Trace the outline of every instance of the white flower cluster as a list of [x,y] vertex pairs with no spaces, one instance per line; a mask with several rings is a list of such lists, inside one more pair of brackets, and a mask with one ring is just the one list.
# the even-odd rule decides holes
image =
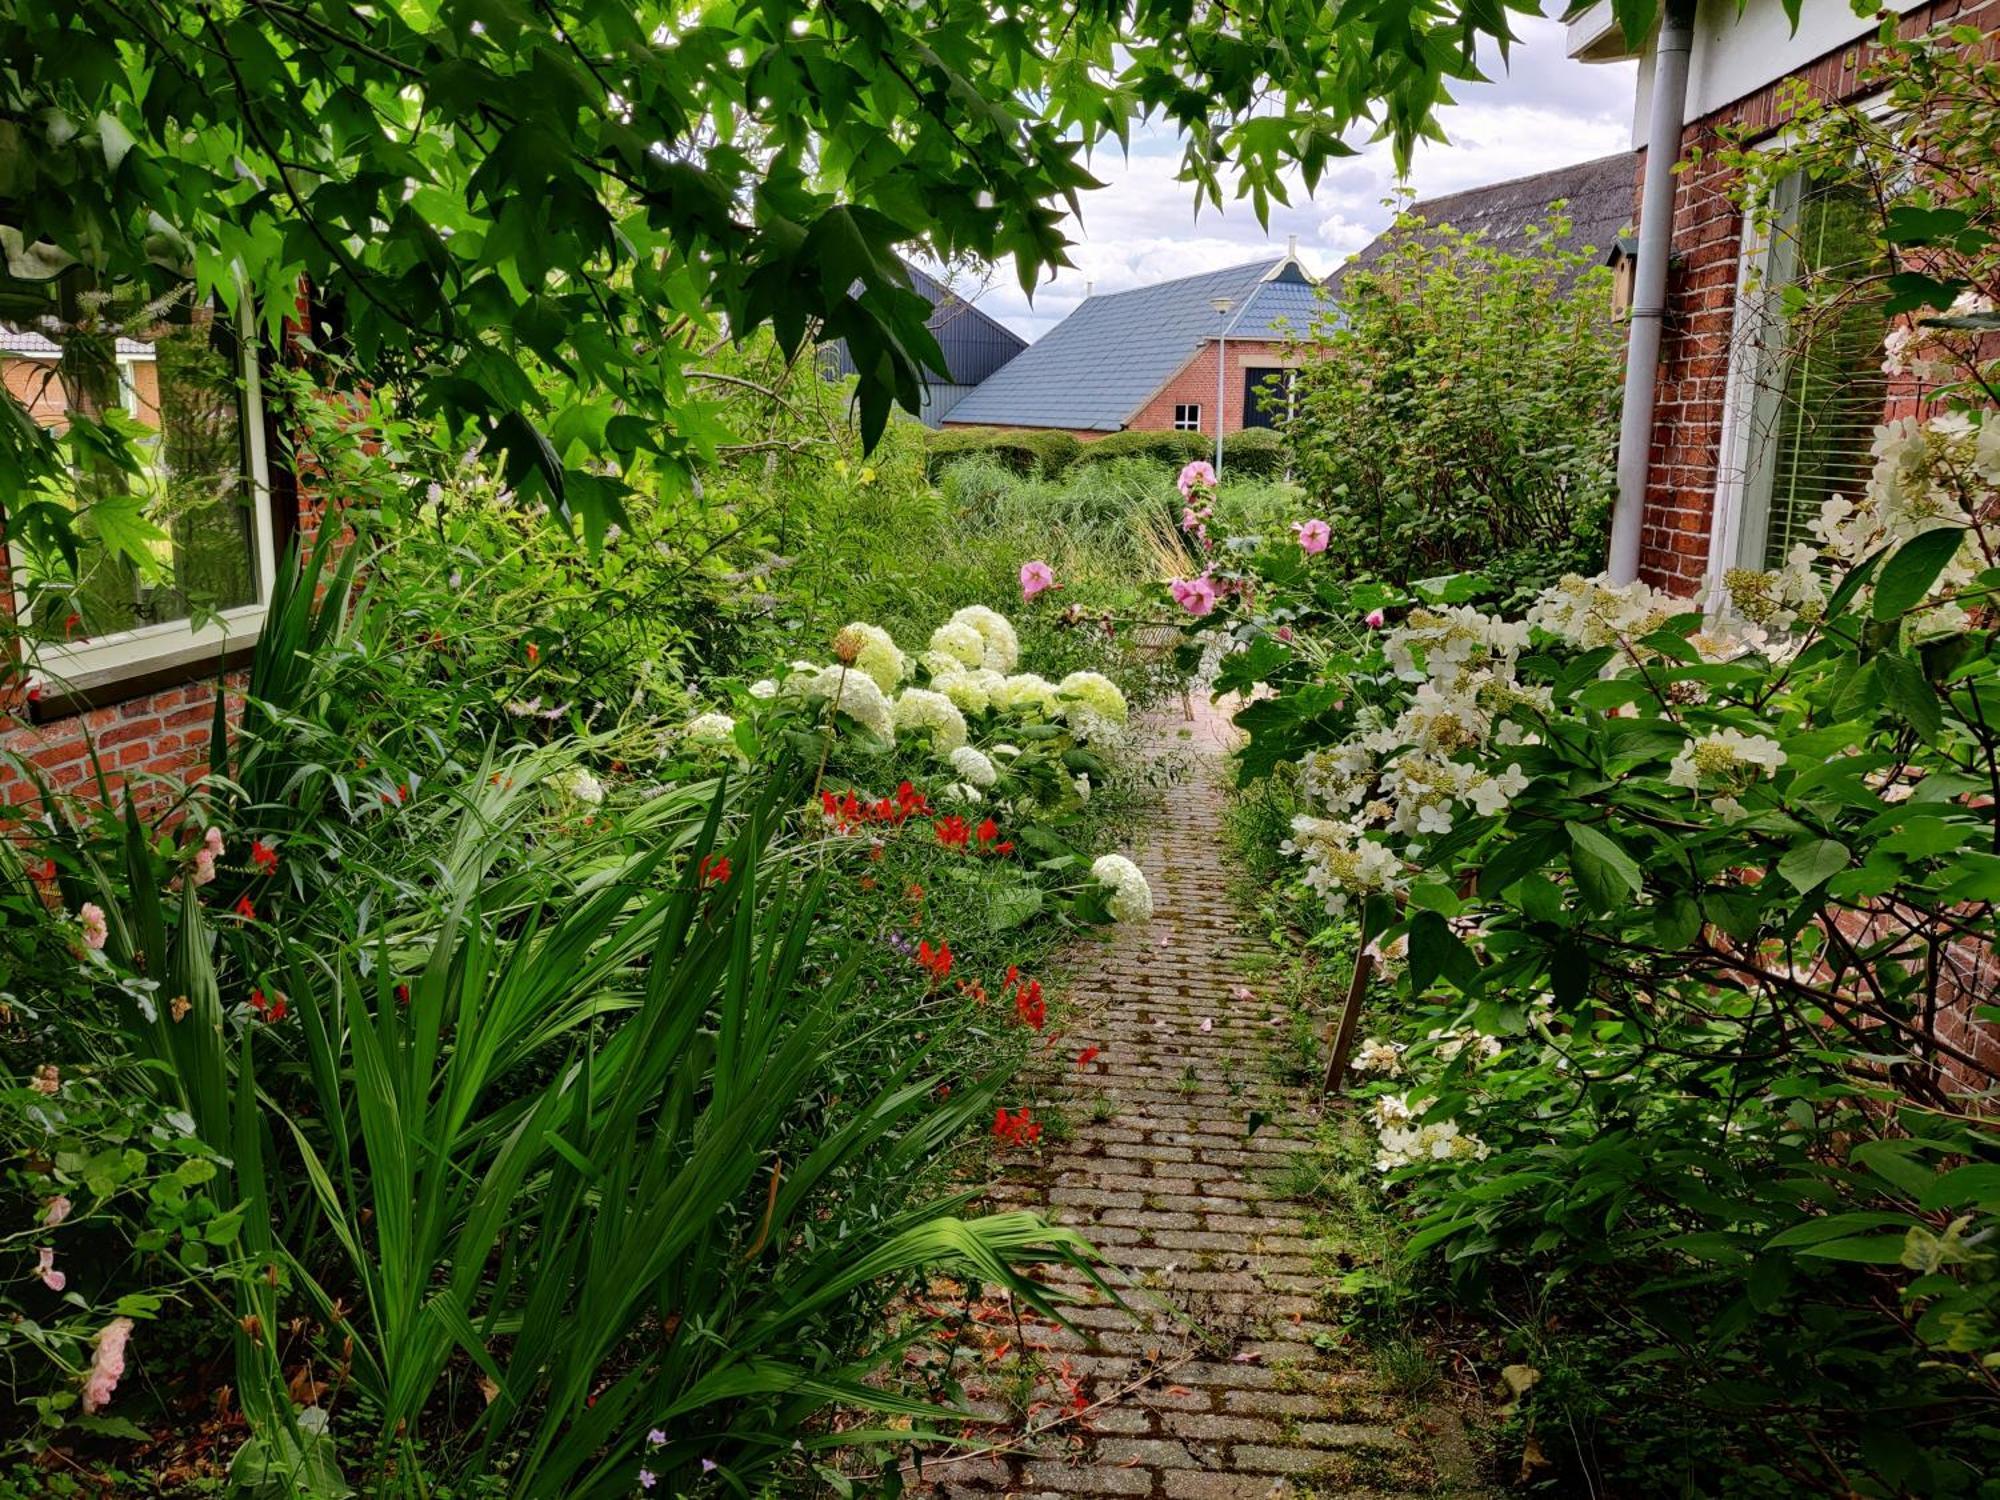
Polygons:
[[795,671],[784,680],[783,693],[821,701],[831,710],[847,715],[886,746],[893,745],[895,738],[895,720],[893,703],[874,679],[862,671],[837,665],[821,667],[809,664],[795,664]]
[[[1004,675],[1013,671],[1019,660],[1018,638],[1010,622],[996,611],[981,605],[971,605],[956,611],[950,618],[948,626],[968,626],[980,636],[983,646],[983,656],[978,662],[966,661],[967,665],[980,665]],[[940,648],[934,635],[933,647],[955,655],[959,654],[948,644]]]
[[907,674],[908,664],[904,654],[887,631],[866,622],[850,622],[835,636],[834,647],[836,656],[867,676],[885,693],[893,692]]
[[720,712],[707,712],[697,716],[685,726],[684,735],[687,740],[699,744],[725,746],[732,743],[736,720],[728,714]]
[[1109,891],[1108,908],[1114,920],[1122,924],[1147,922],[1153,913],[1153,898],[1150,886],[1143,872],[1127,857],[1108,853],[1096,859],[1091,866],[1091,876],[1095,882]]
[[992,705],[992,692],[1007,680],[1000,674],[984,667],[965,668],[957,664],[954,658],[951,670],[932,674],[931,688],[943,693],[965,713],[984,714]]
[[1433,1028],[1427,1033],[1426,1041],[1433,1044],[1435,1054],[1440,1061],[1447,1063],[1454,1061],[1469,1047],[1473,1049],[1477,1061],[1487,1061],[1499,1056],[1503,1046],[1498,1038],[1469,1028]]
[[1404,882],[1402,862],[1386,844],[1370,838],[1352,823],[1299,815],[1292,822],[1293,839],[1288,842],[1288,852],[1297,852],[1305,863],[1305,879],[1308,886],[1320,895],[1329,914],[1337,915],[1345,910],[1349,898],[1402,889]]
[[1620,585],[1603,575],[1588,579],[1572,573],[1544,592],[1527,613],[1527,624],[1551,633],[1577,649],[1587,650],[1634,641],[1658,629],[1670,619],[1691,609],[1690,601],[1664,593],[1638,581]]
[[[1884,338],[1883,373],[1893,376],[1912,376],[1928,385],[1938,385],[1958,380],[1976,368],[1979,346],[1978,335],[1947,334],[1945,330],[1899,322]],[[1958,294],[1947,310],[1947,317],[1960,318],[1994,312],[1993,298],[1969,289]]]
[[1774,739],[1727,728],[1690,739],[1671,762],[1666,778],[1669,783],[1699,794],[1706,787],[1712,791],[1712,804],[1728,823],[1738,822],[1750,812],[1735,795],[1760,778],[1774,775],[1787,759],[1784,751]]
[[896,699],[892,710],[896,730],[929,734],[932,749],[947,756],[966,745],[967,724],[960,710],[946,694],[930,689],[908,688]]
[[1122,726],[1128,721],[1128,705],[1122,692],[1110,679],[1099,673],[1090,671],[1076,671],[1067,675],[1057,687],[1057,695],[1065,712],[1074,718],[1079,709],[1111,725]]
[[948,761],[960,779],[974,789],[991,788],[997,780],[997,769],[988,755],[968,745],[962,745],[949,752]]
[[[1769,571],[1730,569],[1723,576],[1731,611],[1762,629],[1786,633],[1798,625],[1813,626],[1824,617],[1826,596],[1814,549],[1801,542],[1789,551],[1783,568]],[[1695,642],[1705,658],[1724,655],[1720,642]]]
[[1490,1148],[1475,1135],[1463,1131],[1455,1121],[1445,1120],[1420,1124],[1390,1124],[1380,1128],[1375,1166],[1384,1172],[1419,1163],[1468,1159],[1483,1160],[1490,1154]]
[[1357,1073],[1376,1072],[1388,1078],[1401,1075],[1403,1046],[1390,1041],[1371,1038],[1364,1041],[1351,1059],[1350,1068]]
[[1004,712],[1017,714],[1025,711],[1034,711],[1053,718],[1059,708],[1057,687],[1037,674],[1024,673],[1008,676],[989,688],[988,695],[992,708]]
[[605,801],[606,792],[602,782],[587,769],[579,766],[550,776],[550,783],[566,798],[587,806],[601,805]]

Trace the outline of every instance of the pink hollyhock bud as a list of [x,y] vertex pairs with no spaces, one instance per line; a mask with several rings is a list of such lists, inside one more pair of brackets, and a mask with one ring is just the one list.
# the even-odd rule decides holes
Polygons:
[[1323,554],[1330,542],[1330,527],[1324,520],[1313,519],[1294,525],[1298,540],[1304,552],[1310,555]]
[[1024,600],[1032,600],[1040,593],[1056,587],[1051,567],[1044,561],[1035,560],[1024,563],[1019,570],[1019,581]]
[[1385,613],[1380,607],[1372,610],[1364,617],[1365,623],[1370,629],[1379,629],[1385,624]]
[[1278,640],[1285,643],[1290,643],[1294,638],[1294,632],[1290,626],[1280,626],[1275,633]]

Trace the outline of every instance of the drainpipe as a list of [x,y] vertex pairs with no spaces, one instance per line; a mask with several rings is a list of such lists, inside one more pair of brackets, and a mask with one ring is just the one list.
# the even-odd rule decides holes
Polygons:
[[1613,583],[1628,583],[1638,576],[1641,524],[1649,465],[1668,267],[1671,254],[1675,167],[1680,155],[1696,0],[1667,0],[1656,45],[1645,166],[1618,449],[1617,495],[1613,511],[1607,567]]

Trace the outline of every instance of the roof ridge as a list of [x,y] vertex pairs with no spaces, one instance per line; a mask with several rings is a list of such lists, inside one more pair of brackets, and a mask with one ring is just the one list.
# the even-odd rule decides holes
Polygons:
[[1266,270],[1284,264],[1288,257],[1280,255],[1269,259],[1240,263],[1128,288],[1118,291],[1092,294],[1085,302],[1101,302],[1142,292],[1156,291],[1233,272],[1244,273],[1260,268]]
[[1593,168],[1604,167],[1616,162],[1630,162],[1638,153],[1633,150],[1624,150],[1562,166],[1482,185],[1467,187],[1433,197],[1414,200],[1409,205],[1410,212],[1422,212],[1429,206],[1468,197],[1491,195],[1512,188],[1522,188],[1544,180],[1568,177]]

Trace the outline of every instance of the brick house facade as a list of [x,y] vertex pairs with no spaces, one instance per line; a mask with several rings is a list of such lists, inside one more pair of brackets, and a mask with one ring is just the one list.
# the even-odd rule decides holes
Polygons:
[[[1840,6],[1807,4],[1796,33],[1784,23],[1776,0],[1751,0],[1739,16],[1734,0],[1704,0],[1697,12],[1697,44],[1674,196],[1672,248],[1640,539],[1640,577],[1684,596],[1695,592],[1706,578],[1749,559],[1735,523],[1743,478],[1730,428],[1742,420],[1743,368],[1756,335],[1746,325],[1744,289],[1749,268],[1743,215],[1730,195],[1737,175],[1719,159],[1725,126],[1769,141],[1785,128],[1782,97],[1795,78],[1827,101],[1851,101],[1860,96],[1876,23]],[[2000,0],[1894,0],[1903,35],[1918,35],[1945,24],[1975,24],[1992,36],[2000,22]],[[1571,54],[1594,61],[1634,55],[1608,27],[1605,6],[1572,23]],[[1637,216],[1647,154],[1643,135],[1650,56],[1643,53],[1633,204]],[[1915,401],[1914,388],[1885,380],[1884,416]]]
[[[1207,415],[1216,403],[1218,348],[1226,350],[1222,391],[1222,429],[1225,434],[1241,431],[1246,425],[1273,426],[1269,412],[1251,404],[1250,394],[1275,372],[1295,367],[1303,361],[1281,341],[1231,339],[1220,345],[1216,342],[1207,343],[1134,413],[1128,425],[1131,430],[1150,431],[1174,429],[1177,413],[1192,407]],[[1214,433],[1213,418],[1205,415],[1203,430]]]

